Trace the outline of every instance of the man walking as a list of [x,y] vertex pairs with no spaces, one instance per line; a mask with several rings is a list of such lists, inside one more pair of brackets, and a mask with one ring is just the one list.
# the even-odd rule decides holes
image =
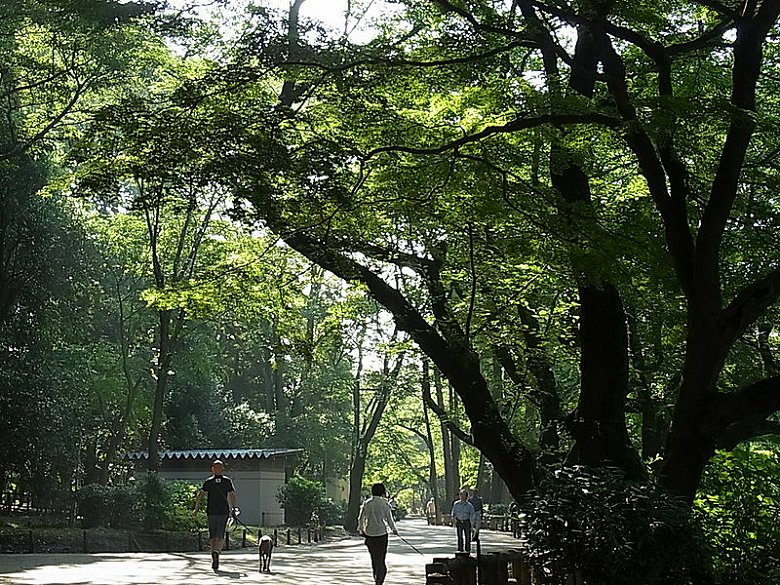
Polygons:
[[474,520],[472,526],[472,537],[474,541],[478,540],[481,527],[481,523],[483,511],[483,501],[476,488],[472,492],[471,496],[468,498],[468,502],[472,504],[475,512]]
[[361,505],[358,521],[358,532],[365,537],[365,543],[370,554],[375,585],[383,585],[387,571],[385,560],[388,546],[388,537],[387,528],[388,526],[394,535],[398,535],[392,512],[388,504],[384,499],[386,492],[385,486],[381,483],[372,484],[371,492],[372,496]]
[[456,528],[457,540],[457,550],[460,552],[470,552],[471,534],[471,529],[475,522],[475,511],[473,506],[468,500],[468,494],[467,490],[463,489],[459,491],[459,499],[454,502],[452,507],[451,516]]
[[429,525],[436,525],[436,504],[435,499],[432,495],[426,505],[425,509],[426,513],[427,521]]
[[208,524],[209,538],[212,560],[212,569],[216,572],[219,568],[219,557],[223,544],[227,522],[231,514],[235,514],[237,509],[237,497],[232,480],[228,477],[223,475],[224,471],[224,465],[222,461],[216,460],[212,463],[211,470],[213,475],[206,480],[197,494],[194,507],[193,514],[198,512],[203,494],[207,494],[207,505],[206,509]]

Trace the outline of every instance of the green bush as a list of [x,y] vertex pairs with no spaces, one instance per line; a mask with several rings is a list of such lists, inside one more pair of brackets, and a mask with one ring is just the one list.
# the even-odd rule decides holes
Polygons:
[[493,503],[486,505],[486,511],[488,515],[502,516],[508,514],[508,505],[503,503]]
[[166,530],[179,531],[189,531],[197,529],[206,525],[201,517],[193,517],[192,512],[193,503],[199,486],[182,481],[176,481],[174,482],[167,482],[167,494],[165,510],[163,516],[163,528]]
[[580,571],[585,583],[600,585],[626,585],[643,581],[641,576],[658,578],[655,582],[671,585],[699,582],[694,576],[703,573],[692,565],[698,558],[699,541],[687,507],[682,503],[666,496],[651,484],[626,482],[618,470],[569,467],[558,471],[555,476],[543,481],[535,494],[519,505],[526,514],[524,536],[521,545],[536,567],[543,571],[551,584],[565,583],[567,574]]
[[108,486],[96,484],[85,485],[77,493],[77,500],[83,528],[107,527],[129,529],[145,528],[178,531],[186,531],[194,529],[202,524],[201,518],[193,518],[191,512],[196,487],[185,482],[167,482],[155,474],[146,474],[141,481],[119,486]]
[[313,523],[318,523],[326,521],[331,513],[333,504],[326,498],[324,485],[320,482],[310,480],[296,475],[280,488],[276,498],[285,510],[287,524],[294,526],[303,526]]
[[104,527],[123,528],[131,528],[136,527],[141,524],[143,500],[139,491],[135,485],[110,486],[95,484],[89,484],[82,487],[76,494],[79,513],[84,528]]
[[710,545],[711,561],[719,582],[735,585],[774,585],[780,582],[780,464],[780,457],[773,452],[747,448],[741,448],[731,452],[719,452],[711,461],[705,472],[695,503],[695,508],[701,519],[705,536]]
[[141,481],[145,503],[144,528],[152,530],[163,528],[165,522],[166,506],[168,494],[165,482],[156,472],[147,472]]

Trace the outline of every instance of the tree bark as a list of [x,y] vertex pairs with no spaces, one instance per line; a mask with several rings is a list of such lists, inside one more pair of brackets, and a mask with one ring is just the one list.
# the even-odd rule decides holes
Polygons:
[[431,425],[429,409],[427,403],[426,396],[430,397],[431,393],[430,367],[427,359],[423,357],[422,366],[422,376],[423,410],[425,425],[425,430],[429,455],[429,487],[436,506],[436,515],[438,519],[441,516],[442,504],[439,491],[437,465],[433,436]]

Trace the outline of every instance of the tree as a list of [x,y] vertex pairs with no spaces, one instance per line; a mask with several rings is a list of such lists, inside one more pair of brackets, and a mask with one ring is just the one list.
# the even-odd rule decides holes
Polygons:
[[359,509],[363,499],[363,484],[369,448],[391,399],[406,358],[405,352],[394,347],[399,342],[397,329],[390,335],[385,348],[381,353],[381,366],[376,372],[364,371],[367,352],[371,349],[368,345],[366,333],[367,327],[363,326],[358,341],[357,369],[354,382],[352,410],[352,422],[353,428],[349,474],[349,491],[344,525],[347,530],[353,531],[357,530]]
[[[626,261],[615,250],[626,236],[648,242],[659,257],[665,253],[654,234],[624,233],[611,238],[596,223],[630,210],[609,199],[611,188],[594,179],[599,166],[593,157],[613,152],[615,159],[641,175],[643,184],[633,185],[641,207],[664,230],[670,270],[643,274],[657,286],[674,287],[684,301],[687,329],[674,415],[664,451],[663,483],[674,492],[691,499],[704,466],[727,428],[776,411],[774,377],[748,382],[739,391],[718,391],[718,380],[734,343],[778,299],[777,272],[765,251],[775,242],[767,237],[760,253],[734,263],[726,252],[736,245],[748,184],[754,201],[770,196],[753,182],[771,166],[765,157],[747,158],[751,148],[762,148],[768,137],[755,113],[757,98],[773,86],[760,69],[773,63],[774,51],[768,36],[776,22],[778,7],[770,2],[740,15],[718,5],[684,13],[697,26],[687,29],[665,19],[609,5],[582,10],[518,3],[518,12],[505,12],[481,2],[469,9],[447,2],[433,2],[430,8],[406,13],[410,23],[424,14],[438,24],[393,45],[404,57],[384,56],[337,68],[315,63],[330,73],[335,87],[362,74],[373,78],[374,93],[364,86],[359,99],[332,100],[354,115],[353,151],[366,153],[363,175],[362,191],[351,194],[352,226],[358,204],[377,212],[370,199],[391,191],[381,175],[402,180],[408,190],[421,157],[442,174],[441,198],[467,188],[469,172],[491,173],[494,185],[504,181],[508,196],[525,188],[523,178],[534,171],[518,164],[510,149],[532,148],[535,128],[553,137],[546,181],[538,174],[539,190],[554,201],[553,214],[536,215],[548,236],[571,236],[575,242],[562,242],[576,256],[558,264],[578,277],[580,376],[579,406],[570,419],[579,461],[617,465],[633,474],[641,471],[624,424],[628,386],[628,340],[624,304],[615,274]],[[415,207],[415,242],[426,254],[411,254],[411,246],[379,240],[367,229],[349,235],[329,210],[319,215],[328,232],[292,233],[298,215],[272,197],[262,199],[262,214],[295,249],[344,278],[363,283],[434,360],[463,398],[475,439],[518,494],[531,484],[518,482],[517,463],[531,460],[504,425],[485,422],[496,409],[478,369],[467,326],[470,313],[454,313],[440,281],[454,254],[424,242],[426,222]],[[429,288],[436,328],[397,291],[390,288],[377,270],[344,251],[415,271]],[[412,83],[408,70],[430,82],[444,83],[441,71],[456,72],[445,85],[465,96],[435,111],[436,95],[406,92],[394,100],[376,80]],[[730,76],[705,86],[707,98],[726,97],[730,107],[708,111],[709,130],[693,115],[703,93],[690,91],[694,63],[728,70]],[[519,82],[527,95],[509,91],[499,76],[530,74],[537,65],[546,87]],[[373,137],[360,122],[381,109],[397,126]],[[424,112],[427,107],[438,130],[422,134],[409,113]],[[722,67],[721,47],[730,30],[737,36],[727,47],[734,60],[729,70]],[[481,77],[488,88],[467,101],[466,82],[476,83]],[[741,283],[729,278],[739,265],[754,277]],[[454,33],[470,37],[472,50],[464,55]],[[693,151],[714,165],[711,170],[689,161]],[[644,71],[652,72],[656,85],[633,81]],[[337,181],[345,169],[333,168],[328,178]],[[576,35],[567,52],[562,34]],[[497,450],[490,446],[499,436],[506,447]],[[525,72],[517,59],[528,53]],[[582,141],[593,136],[592,153]],[[461,125],[466,135],[450,139]],[[386,142],[370,151],[360,146]],[[409,103],[405,113],[393,102]],[[396,203],[396,230],[402,215]],[[468,117],[468,106],[481,113]],[[607,206],[603,214],[592,202]]]
[[[359,58],[331,51],[320,57],[298,37],[295,59],[288,51],[277,62],[298,93],[282,95],[281,106],[295,109],[295,118],[283,126],[290,144],[286,181],[273,192],[246,187],[266,177],[261,164],[248,165],[237,193],[251,201],[256,212],[297,251],[342,278],[366,287],[445,375],[462,400],[475,443],[518,497],[534,485],[534,453],[511,429],[483,376],[476,338],[502,333],[488,321],[489,307],[517,307],[534,270],[554,270],[555,294],[576,305],[577,396],[566,425],[573,440],[572,461],[618,467],[635,479],[648,473],[630,439],[627,416],[633,394],[629,344],[657,327],[652,302],[670,303],[686,326],[680,337],[664,336],[679,364],[665,379],[672,413],[663,447],[659,476],[665,489],[691,502],[707,462],[726,435],[741,441],[766,431],[766,419],[780,407],[777,376],[759,377],[767,354],[738,352],[737,343],[762,324],[780,294],[773,225],[773,77],[763,74],[776,64],[775,38],[780,2],[748,3],[740,11],[718,3],[674,3],[655,10],[619,4],[460,3],[438,0],[426,4],[409,3],[400,21],[409,25],[357,50]],[[483,267],[496,256],[514,284],[497,291]],[[652,295],[630,307],[640,315],[629,332],[625,298],[636,285]],[[733,376],[730,367],[738,360],[753,359],[754,375]],[[645,415],[662,411],[644,393]],[[393,274],[407,274],[405,287],[391,286]],[[424,302],[408,293],[425,290]]]

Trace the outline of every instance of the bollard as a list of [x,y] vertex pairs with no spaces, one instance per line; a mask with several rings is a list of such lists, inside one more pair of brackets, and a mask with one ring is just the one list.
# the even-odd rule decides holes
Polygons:
[[451,559],[447,558],[434,558],[432,563],[426,564],[425,568],[426,576],[426,585],[452,585],[453,581],[449,573],[449,563]]
[[519,585],[531,585],[531,565],[521,558],[514,558],[511,563],[512,575],[515,581]]
[[509,579],[508,570],[508,556],[504,553],[490,553],[483,556],[481,560],[480,571],[480,585],[506,585]]
[[273,536],[273,538],[275,546],[278,546],[278,530],[276,529],[274,529]]
[[302,536],[302,529],[299,527],[297,530],[297,544],[299,544],[300,545],[302,541],[301,534]]
[[244,528],[242,532],[242,548],[246,548],[247,538],[247,530]]
[[287,528],[286,533],[286,544],[289,545],[291,544],[291,532],[290,528]]
[[462,553],[456,553],[456,558],[449,563],[449,572],[454,585],[477,585],[476,572],[476,559],[472,558],[468,553],[464,552]]

